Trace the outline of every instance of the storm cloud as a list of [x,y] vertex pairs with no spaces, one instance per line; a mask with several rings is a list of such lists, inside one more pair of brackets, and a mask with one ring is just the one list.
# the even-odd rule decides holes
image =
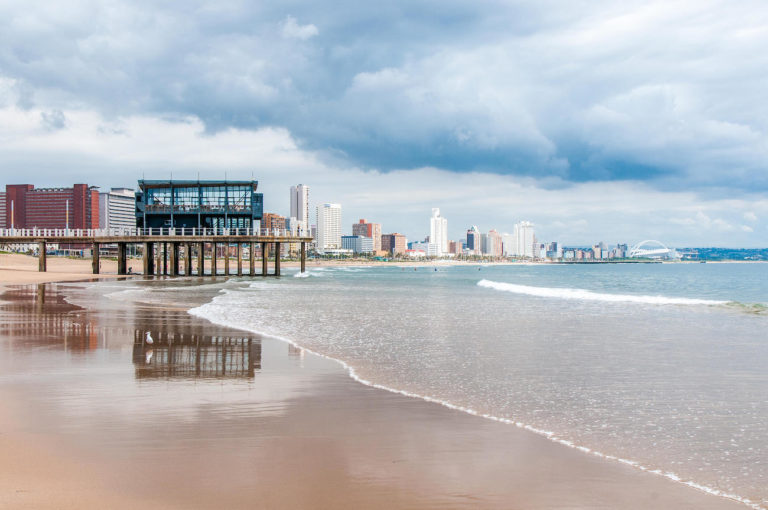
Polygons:
[[[693,196],[703,205],[743,199],[762,204],[768,185],[768,104],[763,100],[768,81],[768,8],[760,1],[555,2],[551,1],[458,2],[394,1],[379,5],[344,0],[330,3],[295,1],[273,2],[73,2],[66,5],[41,2],[0,5],[0,105],[11,119],[33,111],[47,140],[56,140],[57,131],[77,132],[76,119],[89,119],[101,134],[143,121],[199,125],[198,139],[223,140],[235,133],[279,133],[319,171],[357,172],[372,182],[390,173],[417,184],[427,168],[445,181],[479,175],[555,193],[572,188],[596,190],[604,185],[646,193],[685,194],[691,214],[670,212],[677,228],[718,229],[711,212],[688,202]],[[755,239],[766,230],[750,205],[744,205],[726,225]],[[190,150],[199,160],[174,161],[156,154],[162,164],[145,163],[148,167],[220,169],[200,151]],[[4,150],[3,172],[30,159],[16,142]],[[263,165],[239,160],[230,162],[232,170]],[[553,217],[553,236],[561,222]]]

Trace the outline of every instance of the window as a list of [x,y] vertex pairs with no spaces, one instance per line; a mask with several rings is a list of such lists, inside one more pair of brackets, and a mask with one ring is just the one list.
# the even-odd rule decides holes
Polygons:
[[204,212],[223,212],[226,204],[226,190],[224,186],[214,186],[210,187],[201,187],[201,193],[202,201],[201,210]]
[[171,192],[170,188],[151,188],[146,191],[147,199],[147,212],[170,212],[171,204]]
[[195,186],[193,187],[184,187],[174,188],[173,192],[174,198],[174,211],[179,212],[188,212],[197,211],[199,204],[199,188]]
[[228,186],[228,210],[232,212],[246,212],[250,210],[251,206],[251,186]]

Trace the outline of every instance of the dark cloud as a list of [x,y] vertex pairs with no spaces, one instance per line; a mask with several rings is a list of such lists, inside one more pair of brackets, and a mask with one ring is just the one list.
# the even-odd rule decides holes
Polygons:
[[641,180],[669,189],[721,187],[767,191],[768,111],[762,95],[768,86],[767,10],[761,1],[739,3],[659,2],[532,2],[394,1],[375,5],[347,0],[326,4],[294,0],[282,2],[146,2],[10,5],[0,6],[0,73],[26,92],[23,106],[51,110],[43,120],[49,128],[58,125],[53,112],[85,106],[111,117],[134,114],[199,116],[211,134],[230,128],[286,127],[304,148],[324,153],[335,161],[384,171],[432,166],[460,172],[478,171],[552,178],[562,181]]

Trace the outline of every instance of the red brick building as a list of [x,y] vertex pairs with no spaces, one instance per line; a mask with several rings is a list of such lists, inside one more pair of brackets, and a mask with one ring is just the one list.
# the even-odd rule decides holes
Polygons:
[[261,229],[267,229],[271,230],[275,229],[282,230],[286,229],[286,218],[280,215],[273,213],[263,213],[261,221]]
[[96,187],[85,184],[76,184],[70,188],[45,188],[35,189],[33,185],[25,184],[21,185],[6,185],[4,222],[3,227],[8,228],[42,228],[99,229],[99,195]]

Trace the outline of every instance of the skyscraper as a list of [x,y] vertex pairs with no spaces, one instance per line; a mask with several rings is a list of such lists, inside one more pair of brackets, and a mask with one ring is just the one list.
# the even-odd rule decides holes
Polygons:
[[467,247],[468,251],[472,254],[481,254],[481,235],[477,226],[473,225],[467,232]]
[[482,254],[494,257],[500,257],[502,254],[502,238],[496,230],[491,229],[488,233],[482,235],[483,247]]
[[295,218],[299,226],[299,233],[306,233],[309,228],[309,186],[301,184],[290,187],[290,218]]
[[432,208],[432,216],[430,220],[430,242],[437,246],[437,255],[440,256],[448,252],[447,219],[441,216],[439,208]]
[[341,204],[326,203],[317,207],[317,220],[316,247],[317,251],[322,253],[327,250],[341,249]]
[[530,222],[522,221],[515,225],[513,234],[515,246],[512,255],[533,258],[534,256],[534,250],[535,236],[533,226]]

